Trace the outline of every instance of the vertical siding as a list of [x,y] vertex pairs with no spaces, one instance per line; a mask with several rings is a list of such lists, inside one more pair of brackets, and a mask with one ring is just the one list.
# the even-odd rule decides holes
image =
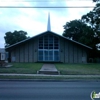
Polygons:
[[24,62],[24,48],[23,47],[25,46],[21,45],[20,48],[20,62]]
[[[87,61],[87,53],[85,52],[87,52],[85,48],[76,44],[69,41],[66,41],[65,46],[65,58],[64,56],[65,61],[64,59],[65,63],[86,63]],[[62,55],[61,57],[63,57]],[[63,46],[63,45],[62,44],[62,46]]]
[[16,54],[16,62],[20,62],[19,57],[19,48],[16,48],[15,52]]
[[25,50],[25,62],[28,62],[29,56],[29,51],[28,46],[29,48],[28,43],[26,43],[24,48]]
[[[87,61],[87,50],[86,48],[81,46],[77,44],[67,40],[60,37],[59,39],[60,41],[59,40],[60,44],[59,42],[60,46],[59,52],[60,54],[60,62],[71,63],[86,63]],[[31,40],[20,46],[16,46],[16,48],[14,48],[11,52],[11,57],[12,57],[16,56],[15,57],[16,62],[37,62],[38,60],[38,37],[33,40]]]
[[34,43],[35,42],[31,41],[29,43],[29,62],[34,62],[34,50],[33,45],[34,47]]
[[68,63],[69,61],[69,47],[68,49],[69,45],[68,42],[65,42],[65,62]]
[[34,55],[34,62],[37,62],[38,60],[38,39],[37,37],[34,41],[34,52],[33,50],[34,54],[33,57]]
[[14,49],[11,53],[11,62],[16,62],[12,60],[16,59],[15,52],[15,51]]
[[77,45],[75,45],[74,48],[74,63],[78,63],[78,56]]
[[[36,48],[37,51],[37,42],[36,40],[35,47],[33,41],[34,40],[31,41],[27,43],[27,42],[24,44],[17,46],[16,45],[16,49],[15,47],[11,52],[11,60],[13,56],[14,58],[15,56],[15,62],[34,62],[34,58],[36,63],[37,59],[37,52],[36,53],[34,47]],[[35,56],[34,54],[35,53]]]
[[14,55],[14,51],[11,52],[11,57],[15,56]]
[[82,50],[79,46],[78,49],[78,63],[82,63]]
[[60,38],[60,62],[64,62],[64,52],[65,54],[64,45],[64,39]]
[[69,42],[69,63],[73,63],[73,44]]
[[86,54],[87,50],[83,50],[82,53],[82,61],[83,63],[87,63],[87,52]]

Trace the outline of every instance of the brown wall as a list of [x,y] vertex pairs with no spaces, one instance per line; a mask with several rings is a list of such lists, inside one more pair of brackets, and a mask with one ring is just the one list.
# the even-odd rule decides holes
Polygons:
[[86,63],[87,61],[87,49],[86,49],[83,47],[78,45],[78,44],[71,42],[67,40],[65,40],[61,38],[60,41],[60,52],[61,52],[60,56],[61,62],[70,63]]
[[[14,62],[37,62],[37,52],[38,44],[37,46],[38,42],[37,39],[36,39],[29,41],[24,44],[19,45],[15,47],[11,50],[11,61]],[[14,59],[16,60],[13,60]]]
[[[86,48],[75,43],[65,39],[61,37],[59,37],[60,42],[59,40],[60,50],[59,49],[60,57],[60,62],[69,63],[86,63],[87,61],[87,50]],[[12,48],[11,53],[11,58],[12,60],[10,61],[15,62],[37,62],[38,60],[38,37],[32,40],[27,41],[24,43]]]

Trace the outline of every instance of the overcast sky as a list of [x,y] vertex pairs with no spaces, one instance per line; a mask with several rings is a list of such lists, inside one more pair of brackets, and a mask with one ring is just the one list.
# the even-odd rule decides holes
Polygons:
[[[4,40],[5,33],[10,31],[12,32],[16,30],[18,31],[21,30],[26,31],[30,37],[41,33],[47,30],[47,26],[48,12],[50,12],[51,30],[52,31],[61,35],[62,35],[63,31],[63,25],[65,25],[65,23],[75,19],[80,19],[82,15],[86,14],[87,13],[94,8],[26,8],[29,7],[39,7],[41,6],[50,7],[54,6],[53,7],[65,6],[67,7],[72,6],[70,7],[77,6],[95,6],[95,3],[92,2],[92,0],[0,0],[0,44],[0,48],[3,48],[4,46],[5,41]],[[27,7],[25,8],[8,8],[8,6],[12,6],[16,7],[20,6],[23,7]],[[5,5],[5,8],[1,8],[2,7],[4,7]]]

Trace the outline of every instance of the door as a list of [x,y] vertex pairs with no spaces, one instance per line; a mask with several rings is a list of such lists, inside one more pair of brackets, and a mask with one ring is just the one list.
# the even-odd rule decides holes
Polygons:
[[48,54],[49,61],[54,61],[54,55],[53,50],[49,50],[48,52],[49,56]]
[[53,61],[53,57],[54,59],[53,54],[53,50],[44,50],[44,61]]
[[44,50],[44,55],[43,59],[44,57],[43,61],[48,61],[49,60],[48,57],[48,51],[46,50]]

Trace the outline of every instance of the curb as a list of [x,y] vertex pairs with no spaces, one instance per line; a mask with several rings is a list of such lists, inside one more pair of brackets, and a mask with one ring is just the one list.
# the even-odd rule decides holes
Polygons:
[[21,81],[32,82],[100,82],[100,79],[86,79],[88,80],[84,79],[60,79],[62,80],[58,79],[0,79],[0,81],[18,81],[23,82]]

